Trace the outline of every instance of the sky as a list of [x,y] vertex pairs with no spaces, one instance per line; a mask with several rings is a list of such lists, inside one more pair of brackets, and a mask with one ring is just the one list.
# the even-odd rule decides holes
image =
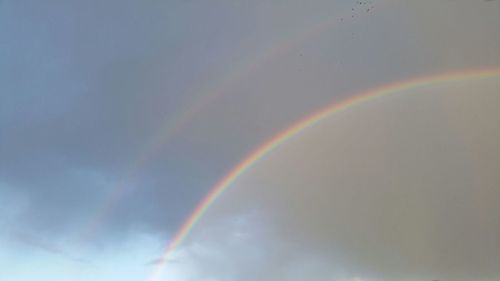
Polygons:
[[[2,0],[0,10],[0,279],[18,281],[41,280],[152,280],[156,281],[311,280],[355,281],[368,280],[467,280],[496,281],[500,276],[495,262],[500,260],[500,198],[498,162],[500,158],[500,116],[496,109],[500,102],[500,71],[488,77],[466,76],[405,89],[360,102],[309,127],[274,148],[234,180],[163,263],[161,257],[179,229],[213,187],[247,156],[280,132],[325,106],[347,100],[374,89],[417,78],[500,68],[500,2],[479,0],[406,1],[384,0],[300,1],[156,0],[18,1]],[[152,278],[160,266],[162,273]]]

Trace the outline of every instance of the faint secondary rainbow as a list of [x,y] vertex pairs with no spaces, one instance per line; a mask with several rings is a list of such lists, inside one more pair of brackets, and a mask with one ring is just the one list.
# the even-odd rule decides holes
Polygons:
[[[341,18],[347,18],[351,10],[346,8],[342,13],[328,17],[296,32],[290,36],[245,59],[223,76],[223,79],[216,81],[212,84],[208,83],[192,91],[200,93],[190,103],[186,104],[184,110],[180,110],[176,113],[167,116],[163,124],[142,149],[123,175],[114,186],[108,196],[100,205],[92,218],[78,233],[78,239],[83,242],[91,239],[102,225],[109,217],[116,206],[120,202],[127,185],[154,157],[158,155],[158,151],[164,147],[195,119],[200,113],[216,100],[230,92],[231,87],[257,71],[275,58],[289,53],[301,44],[321,35],[341,23],[345,25],[348,21],[342,21]],[[358,17],[358,21],[369,18],[365,15]]]
[[273,150],[287,141],[287,140],[336,113],[340,112],[357,105],[379,97],[418,87],[430,85],[441,82],[448,82],[453,81],[500,77],[500,68],[483,68],[485,69],[468,70],[427,76],[401,81],[380,86],[367,91],[362,92],[350,98],[329,105],[312,114],[307,116],[273,137],[248,155],[238,164],[234,167],[221,179],[217,183],[197,206],[181,226],[165,249],[163,254],[149,281],[157,281],[161,275],[170,256],[179,246],[185,239],[196,224],[201,219],[208,209],[221,195],[225,190],[243,174],[260,160]]

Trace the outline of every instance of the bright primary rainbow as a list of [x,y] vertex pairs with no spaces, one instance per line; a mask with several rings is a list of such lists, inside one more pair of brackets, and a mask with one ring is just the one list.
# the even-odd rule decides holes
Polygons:
[[484,68],[482,69],[460,71],[421,77],[408,80],[400,81],[380,86],[353,96],[340,102],[331,104],[310,115],[309,115],[295,123],[285,130],[276,135],[248,155],[237,165],[233,168],[217,183],[197,206],[181,226],[165,249],[160,261],[155,268],[151,276],[150,281],[158,281],[167,263],[170,256],[179,246],[185,239],[193,228],[206,212],[209,207],[220,197],[223,192],[245,172],[274,149],[284,143],[289,139],[332,115],[357,105],[379,97],[418,87],[430,85],[441,82],[500,77],[500,68]]

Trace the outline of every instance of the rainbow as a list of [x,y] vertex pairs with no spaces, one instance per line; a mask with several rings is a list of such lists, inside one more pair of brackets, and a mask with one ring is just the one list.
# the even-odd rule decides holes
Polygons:
[[205,214],[212,204],[243,174],[277,147],[286,142],[286,141],[334,114],[380,97],[410,89],[426,86],[442,82],[449,82],[463,80],[468,80],[500,77],[500,68],[482,68],[482,69],[459,71],[416,78],[383,85],[360,93],[342,101],[333,103],[301,119],[283,131],[279,133],[249,154],[212,187],[208,194],[204,197],[178,230],[165,249],[159,263],[156,266],[151,276],[150,281],[158,281],[172,253],[179,247],[189,234],[193,228]]

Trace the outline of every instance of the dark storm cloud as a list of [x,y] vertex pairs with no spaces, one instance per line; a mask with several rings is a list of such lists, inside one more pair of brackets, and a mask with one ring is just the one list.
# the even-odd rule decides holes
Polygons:
[[[133,1],[7,1],[2,4],[0,35],[1,74],[0,129],[0,181],[13,189],[26,195],[30,202],[29,207],[20,218],[47,230],[71,223],[79,224],[92,219],[100,205],[105,203],[114,186],[129,173],[128,169],[164,122],[184,109],[198,95],[193,91],[202,86],[207,77],[221,71],[225,61],[240,43],[245,24],[245,16],[235,5],[223,5],[220,1],[209,5],[188,3],[184,1],[151,2]],[[139,205],[147,205],[149,198],[157,198],[158,192],[189,197],[185,190],[176,187],[183,173],[164,167],[158,175],[152,173],[125,180],[125,190],[138,187],[149,196],[142,201],[120,209],[124,218],[120,222],[125,225],[135,220],[148,220],[147,215],[167,213],[171,219],[157,218],[166,226],[181,219],[186,209],[167,208],[168,212],[155,210],[159,204],[146,211],[138,211]],[[174,154],[169,159],[170,165],[186,155]],[[236,23],[227,26],[226,20]]]
[[[372,1],[376,8],[369,13],[356,11],[356,18],[340,20],[343,12],[350,16],[357,1],[313,1],[309,6],[300,1],[156,1],[4,1],[0,13],[0,91],[0,184],[27,198],[26,209],[16,214],[20,220],[39,229],[60,233],[65,226],[72,226],[72,232],[82,231],[105,210],[96,232],[119,232],[132,226],[149,229],[172,230],[217,180],[246,153],[294,120],[338,98],[368,87],[413,76],[421,73],[495,63],[499,58],[496,26],[489,22],[498,15],[490,10],[476,10],[468,5],[449,7],[442,3],[429,10],[432,0],[423,4],[393,3],[389,1]],[[203,109],[170,144],[153,153],[154,159],[138,169],[129,170],[162,125],[187,108],[198,98],[219,91],[223,93]],[[119,182],[123,191],[108,211],[103,207]],[[467,16],[472,12],[483,15],[479,18]],[[232,80],[225,86],[217,86],[226,79]],[[317,26],[327,26],[316,34]]]
[[[500,65],[499,11],[477,1],[408,1],[378,0],[362,6],[358,1],[305,1],[162,0],[5,1],[0,6],[0,227],[13,235],[0,243],[10,248],[0,254],[11,280],[40,278],[48,280],[61,280],[60,258],[87,258],[104,270],[100,273],[86,273],[86,263],[65,272],[83,280],[141,280],[144,271],[159,264],[165,241],[209,189],[249,151],[298,119],[324,105],[372,87],[417,76],[460,69]],[[375,156],[392,151],[370,150],[387,128],[378,129],[369,119],[355,136],[349,126],[339,129],[344,139],[328,134],[311,134],[318,146],[291,144],[296,149],[282,159],[260,168],[262,178],[255,177],[239,183],[252,190],[226,205],[221,202],[222,214],[229,221],[201,224],[202,233],[193,233],[179,253],[167,259],[168,265],[197,278],[177,278],[176,271],[166,280],[291,280],[366,280],[355,278],[384,276],[383,280],[414,275],[419,280],[445,276],[456,277],[456,272],[492,273],[499,250],[497,223],[498,201],[496,182],[490,170],[464,172],[446,182],[457,186],[477,182],[482,195],[463,188],[449,199],[445,188],[425,194],[395,190],[396,179],[379,188],[384,194],[342,186],[380,183],[372,173],[384,172],[384,167],[400,168],[397,161],[380,164]],[[448,172],[466,168],[460,158],[464,143],[483,144],[478,162],[497,163],[498,154],[482,150],[498,143],[483,143],[482,135],[498,127],[479,126],[450,147],[443,144],[440,129],[452,127],[425,116],[423,127],[410,122],[414,129],[401,128],[410,143],[424,133],[435,133],[439,146],[432,155],[452,154]],[[150,152],[153,157],[136,168],[134,164],[154,141],[160,128],[201,99],[207,100],[169,143]],[[454,114],[444,117],[442,107],[431,110],[444,120],[474,121],[458,107]],[[374,158],[357,151],[347,157],[342,149],[362,145]],[[410,261],[428,268],[429,275],[409,266]],[[446,174],[432,174],[433,162],[426,169],[437,182]],[[493,113],[488,120],[499,120],[490,107],[473,111]],[[471,237],[485,238],[464,246],[459,243]],[[368,169],[368,176],[356,178],[360,166]],[[420,228],[432,229],[421,235],[412,235]],[[334,161],[341,156],[349,160],[342,164]],[[497,100],[481,104],[495,107]],[[244,216],[257,210],[257,216],[249,218]],[[321,160],[308,159],[309,152]],[[324,167],[336,167],[337,174]],[[25,248],[34,253],[25,257]],[[398,251],[386,250],[395,245]],[[450,209],[441,208],[443,201]]]
[[[53,1],[40,2],[6,1],[1,12],[1,71],[0,132],[0,178],[9,188],[26,196],[29,202],[27,209],[20,213],[18,219],[43,230],[59,232],[68,225],[85,232],[85,226],[95,220],[106,231],[133,225],[164,230],[181,221],[214,182],[248,150],[296,117],[320,105],[325,99],[325,86],[315,92],[316,97],[305,103],[301,103],[303,90],[319,81],[312,80],[291,92],[302,80],[291,86],[284,81],[297,77],[297,73],[284,72],[273,83],[268,74],[281,72],[288,65],[278,66],[292,54],[285,50],[285,57],[260,58],[256,54],[264,53],[308,32],[310,28],[331,17],[331,4],[320,2],[306,8],[298,1],[283,3],[258,2],[252,5],[230,1],[201,2],[197,1],[96,1]],[[190,134],[181,136],[167,146],[153,153],[154,159],[137,169],[133,165],[162,125],[188,108],[197,98],[218,93],[218,86],[235,68],[244,74],[223,90],[226,99],[215,100],[203,117],[196,116]],[[284,97],[294,95],[291,107],[275,112]],[[108,210],[105,206],[118,184],[121,191]],[[251,59],[257,58],[257,68],[246,77],[246,67],[253,67],[253,61],[247,62],[249,52]],[[291,52],[303,43],[292,40]],[[314,61],[309,57],[304,60],[312,70]]]

